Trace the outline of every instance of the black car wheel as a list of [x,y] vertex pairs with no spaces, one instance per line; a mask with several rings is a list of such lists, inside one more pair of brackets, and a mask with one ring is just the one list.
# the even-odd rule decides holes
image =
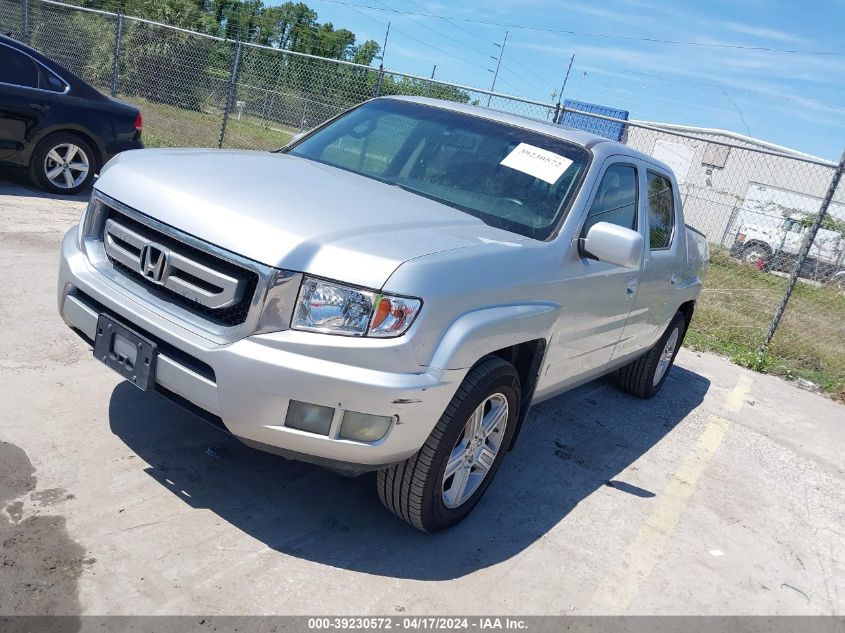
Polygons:
[[644,399],[653,397],[660,389],[664,383],[673,364],[676,356],[682,345],[686,331],[686,321],[683,315],[679,310],[675,315],[663,335],[651,349],[638,358],[619,369],[617,376],[618,384],[621,389],[631,394]]
[[451,527],[466,517],[479,501],[497,472],[513,436],[520,403],[521,391],[520,379],[514,367],[499,357],[488,357],[477,364],[468,374],[422,448],[413,456],[405,461],[378,472],[377,488],[380,499],[387,509],[414,527],[426,532],[434,532]]
[[771,263],[771,253],[767,248],[759,244],[753,244],[744,248],[742,255],[743,261],[747,264],[759,270],[766,270]]
[[71,195],[83,190],[90,186],[98,167],[95,153],[90,144],[76,134],[63,132],[49,135],[39,143],[32,155],[30,163],[30,177],[36,185],[51,193]]

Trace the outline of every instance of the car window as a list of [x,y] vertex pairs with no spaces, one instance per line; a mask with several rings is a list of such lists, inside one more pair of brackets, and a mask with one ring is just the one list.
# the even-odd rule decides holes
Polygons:
[[18,52],[4,45],[0,45],[0,82],[26,87],[39,88],[39,72],[36,63],[28,56]]
[[39,68],[40,73],[39,82],[39,88],[56,92],[63,93],[69,88],[64,82],[51,72],[44,68]]
[[[545,239],[551,235],[576,192],[589,161],[589,150],[563,139],[516,126],[438,107],[389,99],[369,101],[333,121],[288,150],[289,154],[337,167],[390,184],[472,215],[491,225],[536,239]],[[398,219],[415,211],[410,207],[396,210]]]
[[671,182],[665,177],[649,172],[647,176],[648,188],[649,245],[651,249],[659,249],[666,248],[671,244],[674,220],[674,197]]
[[631,229],[636,230],[637,222],[637,199],[638,195],[637,172],[633,166],[618,164],[608,168],[602,178],[590,208],[586,222],[582,231],[582,237],[585,237],[590,228],[598,222],[607,222]]
[[371,173],[377,175],[383,175],[405,139],[419,122],[404,116],[390,114],[374,119],[368,119],[349,129],[326,146],[320,155],[320,159],[346,169]]

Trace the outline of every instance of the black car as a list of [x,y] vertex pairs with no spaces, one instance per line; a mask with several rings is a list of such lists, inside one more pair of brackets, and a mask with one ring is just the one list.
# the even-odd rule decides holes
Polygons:
[[124,150],[141,148],[142,117],[138,109],[104,95],[67,70],[31,48],[5,36],[0,36],[0,163],[27,167],[34,183],[47,191],[64,194],[73,194],[89,186],[98,170],[114,155]]

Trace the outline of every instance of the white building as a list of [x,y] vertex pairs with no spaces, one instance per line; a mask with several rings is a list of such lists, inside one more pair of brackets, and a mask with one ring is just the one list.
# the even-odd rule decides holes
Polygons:
[[[749,223],[775,227],[782,225],[785,216],[797,217],[816,214],[829,187],[836,163],[757,139],[724,130],[632,120],[627,126],[623,142],[663,161],[672,167],[679,181],[688,223],[704,232],[712,242],[730,245],[740,224]],[[833,216],[845,221],[845,182],[839,188],[828,212]]]

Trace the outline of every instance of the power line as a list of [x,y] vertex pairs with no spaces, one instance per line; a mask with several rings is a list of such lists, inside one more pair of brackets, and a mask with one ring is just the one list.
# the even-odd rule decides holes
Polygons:
[[[447,34],[426,25],[425,24],[406,15],[406,17],[419,25],[472,51],[494,60],[498,58],[469,45]],[[504,63],[512,61],[545,84],[545,80],[535,73],[529,68],[510,55],[506,60],[502,58],[499,62],[504,70],[506,68]],[[451,25],[478,38],[489,45],[501,47],[501,44],[489,41],[458,24]],[[520,76],[514,71],[508,68],[507,70],[520,80],[541,93],[545,91],[545,87],[542,88]],[[423,6],[413,0],[407,0],[412,4],[420,8],[425,11],[428,17],[440,18],[433,13]],[[374,0],[387,9],[394,10],[382,0]]]
[[[447,51],[407,33],[393,27],[393,31],[439,52],[447,56],[458,60],[486,71],[491,72],[490,69],[480,65],[472,61]],[[382,26],[386,26],[387,24],[365,13],[354,8],[356,6],[360,6],[351,4],[347,7],[352,11]],[[364,7],[371,8],[378,10],[378,7]],[[330,0],[319,0],[325,2]]]
[[[465,43],[421,22],[420,21],[408,16],[403,16],[416,24],[458,44],[458,45],[476,53],[495,60],[496,58],[489,53],[468,45]],[[392,9],[388,5],[380,0],[375,1],[388,9]]]
[[547,87],[540,85],[531,81],[525,77],[521,75],[511,68],[507,67],[504,60],[502,66],[502,71],[506,71],[512,74],[514,78],[515,78],[529,86],[541,94],[547,93]]
[[845,51],[822,51],[791,49],[711,42],[701,42],[678,40],[673,40],[651,37],[643,37],[579,31],[507,23],[488,20],[431,14],[427,14],[346,2],[342,0],[321,0],[325,2],[346,6],[352,6],[407,15],[430,17],[458,22],[482,24],[504,28],[556,33],[580,36],[618,40],[639,41],[643,42],[704,47],[797,54],[835,56],[845,56]]
[[[498,79],[498,81],[504,84],[514,90],[517,94],[521,92],[521,89],[517,87],[510,82],[505,78],[500,76]],[[488,102],[488,108],[489,106],[489,100]]]
[[[544,78],[540,76],[518,60],[511,55],[506,61],[513,62],[515,63],[528,73],[544,84],[552,85]],[[541,89],[544,91],[547,89],[545,87]],[[522,79],[527,83],[531,83],[526,80]],[[512,72],[516,72],[509,69],[511,73]]]
[[[453,26],[471,35],[488,44],[496,44],[479,35],[459,24],[452,23]],[[410,3],[425,11],[428,16],[437,18],[449,22],[449,19],[436,15],[425,7],[414,0],[406,0]]]

